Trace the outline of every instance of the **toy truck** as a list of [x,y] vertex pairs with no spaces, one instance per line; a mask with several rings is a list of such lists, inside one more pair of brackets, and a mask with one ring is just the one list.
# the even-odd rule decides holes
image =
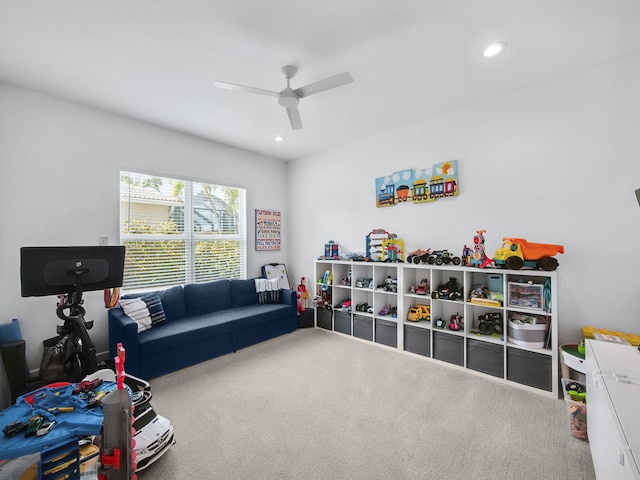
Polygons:
[[564,253],[564,245],[533,243],[521,238],[503,238],[503,246],[495,252],[494,261],[496,266],[517,270],[523,267],[527,267],[536,269],[540,268],[547,271],[554,271],[558,266],[558,262],[554,255]]
[[412,306],[409,311],[407,315],[407,320],[416,322],[421,320],[425,320],[429,321],[431,316],[430,305],[415,304],[417,305]]
[[423,263],[427,263],[427,258],[431,252],[431,248],[425,250],[419,249],[409,252],[407,255],[406,262],[416,264]]
[[434,250],[427,258],[427,263],[430,264],[440,265],[452,263],[454,265],[461,265],[461,258],[455,255],[447,250]]

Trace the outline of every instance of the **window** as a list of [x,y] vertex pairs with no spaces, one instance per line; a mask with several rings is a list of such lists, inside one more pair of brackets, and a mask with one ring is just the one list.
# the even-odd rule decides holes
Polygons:
[[246,248],[245,189],[120,171],[120,239],[126,250],[124,289],[140,289],[203,282],[223,278],[246,279]]

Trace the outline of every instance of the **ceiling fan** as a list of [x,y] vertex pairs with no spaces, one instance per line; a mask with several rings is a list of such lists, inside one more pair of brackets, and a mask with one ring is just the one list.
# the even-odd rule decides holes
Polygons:
[[294,66],[286,65],[281,70],[287,82],[286,88],[279,92],[224,82],[218,81],[213,82],[215,87],[277,97],[280,105],[285,107],[293,130],[302,129],[302,122],[298,108],[299,100],[305,97],[347,84],[353,82],[352,76],[347,72],[332,76],[293,90],[290,85],[290,81],[298,71]]

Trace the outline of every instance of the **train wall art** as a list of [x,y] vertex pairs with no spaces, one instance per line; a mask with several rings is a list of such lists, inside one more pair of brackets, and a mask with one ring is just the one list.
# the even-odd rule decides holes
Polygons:
[[383,177],[375,178],[376,198],[376,207],[386,207],[406,203],[422,203],[433,202],[439,198],[457,196],[459,195],[458,167],[457,159],[435,164],[431,168],[415,169],[409,169],[398,171]]

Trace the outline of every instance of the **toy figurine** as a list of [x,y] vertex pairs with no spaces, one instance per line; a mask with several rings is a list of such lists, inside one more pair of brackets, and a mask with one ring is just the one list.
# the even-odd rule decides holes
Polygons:
[[475,235],[473,239],[474,244],[470,259],[470,265],[475,267],[484,268],[491,264],[493,260],[487,257],[485,251],[485,247],[484,245],[485,241],[484,236],[485,230],[477,230]]

